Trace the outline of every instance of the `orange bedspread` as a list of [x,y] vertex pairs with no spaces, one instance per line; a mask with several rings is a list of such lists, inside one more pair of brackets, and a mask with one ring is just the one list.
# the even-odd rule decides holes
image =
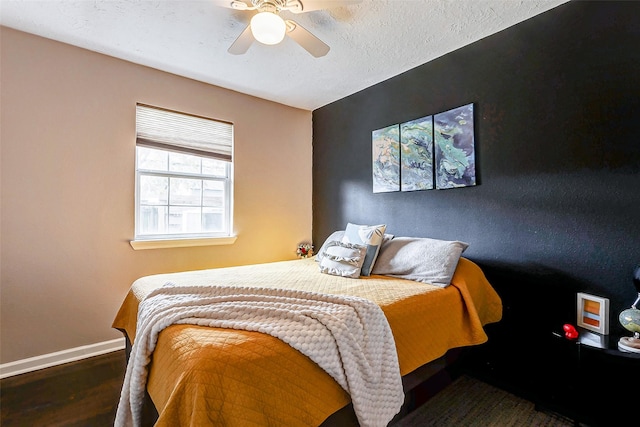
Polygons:
[[[330,415],[349,403],[349,396],[330,376],[304,355],[276,338],[261,333],[190,325],[173,325],[161,332],[151,362],[147,388],[159,414],[158,426],[189,426],[216,425],[239,426],[255,425],[308,426],[319,425]],[[380,276],[374,276],[351,279],[319,273],[317,263],[310,259],[237,267],[147,276],[134,282],[113,323],[113,327],[125,331],[131,342],[135,339],[138,303],[152,290],[170,281],[179,285],[231,285],[293,289],[336,294],[348,294],[370,299],[381,306],[393,331],[402,376],[446,353],[451,348],[480,344],[488,339],[482,325],[500,320],[502,312],[501,301],[478,266],[469,260],[461,258],[450,287],[442,288],[417,282]]]

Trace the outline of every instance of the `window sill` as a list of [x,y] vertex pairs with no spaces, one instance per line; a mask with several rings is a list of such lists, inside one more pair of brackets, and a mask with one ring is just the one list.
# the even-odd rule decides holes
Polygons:
[[229,237],[203,238],[181,239],[153,240],[134,240],[130,241],[130,244],[134,250],[158,249],[167,248],[189,247],[206,246],[229,245],[234,244],[238,236],[231,236]]

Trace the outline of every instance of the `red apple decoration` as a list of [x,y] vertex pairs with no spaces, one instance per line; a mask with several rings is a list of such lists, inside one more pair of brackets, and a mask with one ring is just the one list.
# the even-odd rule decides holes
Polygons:
[[572,340],[577,339],[579,335],[578,332],[574,326],[570,324],[563,324],[563,329],[565,333],[565,337]]

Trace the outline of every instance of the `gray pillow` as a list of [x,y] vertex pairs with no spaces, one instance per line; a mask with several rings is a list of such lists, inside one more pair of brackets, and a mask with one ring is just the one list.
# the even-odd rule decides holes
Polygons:
[[359,278],[366,253],[367,247],[362,245],[346,243],[339,241],[332,241],[326,244],[324,255],[320,261],[320,272],[327,274],[345,277],[355,278]]
[[427,238],[397,237],[383,244],[371,274],[384,275],[412,280],[444,287],[449,286],[461,255],[469,244],[458,241],[446,241]]

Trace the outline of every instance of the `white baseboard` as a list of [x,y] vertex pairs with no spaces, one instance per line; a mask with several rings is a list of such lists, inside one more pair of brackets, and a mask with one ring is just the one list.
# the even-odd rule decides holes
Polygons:
[[67,363],[124,349],[125,347],[125,338],[119,338],[112,340],[78,347],[16,361],[3,364],[0,364],[0,379],[42,369]]

